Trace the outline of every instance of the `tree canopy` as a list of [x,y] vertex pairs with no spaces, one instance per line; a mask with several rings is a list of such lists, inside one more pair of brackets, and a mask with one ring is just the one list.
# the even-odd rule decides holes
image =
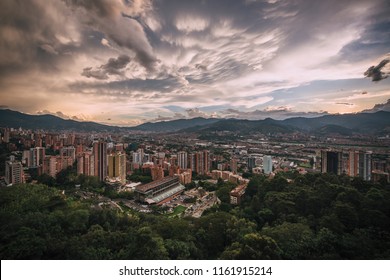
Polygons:
[[102,186],[89,177],[73,177],[69,172],[60,175],[55,182],[46,176],[39,179],[47,184],[24,184],[0,188],[0,258],[5,259],[390,259],[390,186],[384,182],[380,184],[367,182],[354,178],[324,174],[293,175],[288,182],[282,174],[273,179],[253,175],[241,205],[231,207],[228,203],[228,194],[232,187],[221,182],[214,188],[222,203],[198,218],[172,218],[159,213],[145,213],[93,207],[90,201],[79,199],[65,187],[60,186],[61,181],[69,186],[80,183],[91,192],[102,193]]

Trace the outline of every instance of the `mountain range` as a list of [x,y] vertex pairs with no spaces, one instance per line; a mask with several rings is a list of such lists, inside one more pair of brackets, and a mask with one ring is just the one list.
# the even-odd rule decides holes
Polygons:
[[390,134],[390,112],[384,111],[379,111],[372,113],[364,113],[327,115],[313,118],[297,117],[281,120],[276,120],[269,118],[262,120],[255,120],[204,118],[183,119],[151,123],[146,123],[133,127],[121,127],[105,125],[93,122],[84,122],[72,120],[67,120],[51,115],[30,115],[6,109],[0,110],[0,127],[7,127],[31,129],[56,130],[69,130],[89,132],[120,132],[140,131],[147,132],[173,132],[178,131],[196,133],[205,133],[222,131],[235,132],[243,134],[249,134],[253,132],[268,133],[285,133],[301,131],[324,135],[334,133],[342,135],[351,135],[355,133],[379,135]]
[[390,112],[382,111],[374,113],[365,113],[334,115],[329,115],[312,118],[297,117],[284,120],[274,120],[269,118],[264,120],[252,121],[248,120],[228,119],[222,120],[205,126],[188,128],[184,132],[197,132],[202,133],[222,131],[239,132],[242,134],[248,134],[252,132],[269,133],[286,133],[300,131],[323,135],[330,134],[351,135],[355,133],[362,134],[382,135],[390,133]]

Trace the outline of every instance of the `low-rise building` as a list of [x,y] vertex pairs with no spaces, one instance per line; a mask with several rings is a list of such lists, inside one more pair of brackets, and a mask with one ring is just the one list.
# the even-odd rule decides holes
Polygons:
[[241,185],[240,185],[234,189],[230,192],[230,203],[236,205],[240,204],[243,196],[244,196],[247,185],[245,184]]
[[155,204],[159,205],[171,200],[176,196],[183,192],[185,188],[179,181],[179,176],[172,176],[174,177],[169,176],[164,178],[160,180],[154,181],[150,183],[142,185],[136,187],[135,192],[137,200],[150,204]]

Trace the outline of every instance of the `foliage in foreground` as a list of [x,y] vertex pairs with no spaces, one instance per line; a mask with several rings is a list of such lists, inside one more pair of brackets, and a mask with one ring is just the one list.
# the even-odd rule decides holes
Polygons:
[[[233,208],[223,204],[218,208],[213,209],[199,219],[187,218],[172,218],[162,215],[122,212],[118,210],[98,209],[73,197],[63,195],[60,190],[41,184],[26,184],[0,189],[0,258],[5,259],[219,259],[390,259],[390,188],[386,183],[376,184],[365,182],[357,178],[340,177],[324,174],[310,174],[303,176],[295,174],[291,184],[281,175],[271,180],[256,176],[252,178],[247,190],[246,197],[242,205]],[[226,197],[225,186],[219,186],[223,190],[216,193]]]

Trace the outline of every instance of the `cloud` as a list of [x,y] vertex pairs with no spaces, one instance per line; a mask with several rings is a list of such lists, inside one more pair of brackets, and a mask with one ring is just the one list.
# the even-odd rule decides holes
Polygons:
[[242,111],[234,109],[228,109],[217,113],[222,117],[227,118],[232,118],[254,120],[260,120],[268,118],[276,119],[281,120],[293,117],[315,117],[322,116],[328,114],[326,111],[320,112],[307,112],[293,111],[291,107],[285,106],[275,107],[269,106],[262,110],[246,111]]
[[338,102],[334,104],[340,105],[353,106],[354,106],[356,105],[352,103],[342,102]]
[[188,118],[197,118],[199,117],[204,118],[218,118],[219,116],[217,112],[212,112],[210,113],[202,111],[198,108],[190,108],[185,110],[186,114],[187,112]]
[[181,119],[185,119],[187,118],[184,114],[178,113],[177,112],[172,116],[165,116],[159,115],[155,118],[150,120],[150,122],[154,122],[169,121]]
[[386,111],[390,112],[390,99],[388,99],[387,102],[380,104],[375,104],[373,108],[362,111],[362,112],[369,113],[374,113],[380,111]]
[[[107,107],[115,108],[111,119],[119,123],[121,117],[139,120],[158,118],[182,118],[163,108],[169,105],[179,107],[178,112],[184,116],[232,116],[257,119],[269,117],[280,118],[302,114],[316,115],[310,111],[351,110],[346,105],[335,106],[335,102],[353,102],[361,110],[381,101],[388,92],[388,80],[371,84],[368,79],[361,79],[362,72],[388,50],[390,40],[387,2],[383,0],[362,0],[350,1],[328,0],[265,1],[235,0],[189,1],[178,0],[160,1],[136,0],[69,0],[55,1],[35,0],[31,1],[0,1],[0,98],[3,104],[30,113],[47,109],[53,112],[64,112],[69,117],[84,114],[95,117]],[[390,63],[372,67],[369,73],[371,79],[384,79]],[[338,81],[344,92],[339,92],[333,87]]]
[[94,69],[91,67],[84,68],[82,74],[80,75],[90,78],[95,78],[100,80],[104,80],[109,78],[108,74],[109,75],[116,75],[123,76],[125,72],[121,71],[130,63],[130,57],[126,55],[120,55],[117,59],[113,58],[110,58],[107,63],[102,65],[96,69]]
[[82,73],[81,74],[81,75],[86,77],[88,78],[92,78],[90,77],[101,80],[105,80],[109,78],[107,74],[103,71],[99,70],[93,70],[92,67],[88,67],[84,68]]
[[35,112],[37,113],[35,114],[42,115],[48,115],[46,114],[53,115],[59,117],[63,119],[70,119],[78,121],[84,121],[87,119],[83,116],[72,116],[65,114],[62,112],[61,111],[53,112],[50,111],[45,109],[45,110]]
[[149,1],[134,1],[130,2],[120,1],[94,0],[86,0],[80,1],[74,0],[66,1],[68,6],[75,9],[85,21],[88,26],[102,33],[118,46],[135,52],[135,59],[141,63],[145,67],[150,70],[153,69],[157,60],[155,56],[142,26],[135,18],[143,14],[150,6]]
[[63,62],[64,58],[60,54],[73,49],[80,41],[80,35],[81,31],[77,21],[73,20],[71,11],[66,9],[63,1],[41,1],[40,0],[23,2],[13,1],[0,1],[0,36],[3,40],[0,44],[0,77],[9,76],[16,73],[25,73],[31,70],[36,70],[44,72],[58,72],[58,64]]
[[7,109],[8,109],[10,108],[6,105],[0,105],[0,110]]
[[107,39],[103,38],[101,41],[101,44],[104,46],[112,48],[110,47],[112,47]]
[[48,53],[55,55],[58,55],[58,53],[54,48],[54,47],[49,44],[44,44],[39,47]]
[[195,31],[200,31],[204,30],[208,27],[209,23],[207,19],[200,17],[196,17],[185,15],[181,17],[179,17],[176,21],[176,25],[177,29],[186,33],[192,32]]
[[[126,97],[142,100],[159,99],[159,98],[164,99],[171,97],[168,95],[162,95],[161,93],[169,93],[176,90],[182,86],[181,81],[173,76],[170,76],[159,79],[125,79],[117,81],[101,82],[77,82],[69,85],[71,91],[76,91],[97,96]],[[104,80],[108,78],[107,72],[100,69],[96,71],[92,69],[88,68],[81,74],[88,75],[86,74],[93,75],[94,78]]]
[[386,66],[386,64],[390,62],[390,59],[383,59],[379,64],[375,66],[370,66],[372,67],[368,68],[364,74],[367,77],[371,77],[372,79],[372,81],[376,82],[387,78],[388,77],[390,72],[386,71],[386,72],[381,70]]

